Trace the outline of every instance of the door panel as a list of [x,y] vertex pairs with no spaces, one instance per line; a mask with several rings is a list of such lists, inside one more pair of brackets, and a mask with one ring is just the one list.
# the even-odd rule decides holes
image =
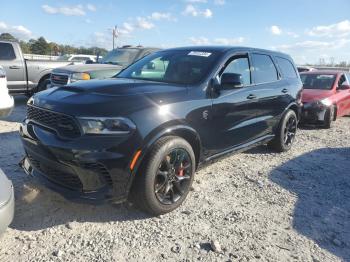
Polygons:
[[[217,153],[248,142],[257,137],[257,129],[260,124],[261,119],[257,119],[256,117],[259,106],[258,102],[259,98],[256,94],[256,90],[254,86],[250,87],[246,87],[233,91],[222,91],[219,97],[213,100],[213,113],[211,123],[212,144],[211,147],[214,153]],[[255,98],[252,97],[253,94]]]
[[256,118],[259,120],[256,125],[257,125],[257,130],[258,132],[257,137],[259,137],[272,134],[274,130],[272,129],[279,124],[280,118],[284,110],[289,104],[289,84],[287,80],[271,83],[265,84],[261,84],[257,86],[256,93],[259,97],[257,114]]
[[8,83],[8,87],[10,90],[17,89],[22,89],[26,88],[25,66],[20,55],[18,51],[14,50],[13,46],[9,43],[0,43],[0,65],[2,65],[6,71]]
[[253,67],[254,69],[252,73],[254,82],[256,85],[256,93],[259,98],[258,104],[260,109],[256,111],[257,115],[256,117],[259,121],[257,124],[257,136],[260,137],[273,134],[274,128],[279,124],[280,118],[284,110],[290,104],[290,94],[292,91],[288,80],[281,80],[282,75],[277,69],[276,63],[271,55],[260,53],[251,53]]
[[[231,56],[226,62],[224,66],[220,71],[216,79],[219,83],[217,90],[217,96],[213,98],[212,115],[210,122],[209,133],[211,138],[207,143],[207,147],[211,152],[211,154],[216,154],[247,142],[255,138],[257,133],[255,128],[256,122],[256,114],[258,98],[255,93],[255,87],[251,85],[252,81],[251,78],[250,61],[248,53],[242,53]],[[236,77],[236,80],[231,83],[221,84],[221,75]]]

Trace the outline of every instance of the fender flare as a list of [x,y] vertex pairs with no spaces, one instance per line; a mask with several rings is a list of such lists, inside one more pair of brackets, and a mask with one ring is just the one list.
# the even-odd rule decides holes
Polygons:
[[46,69],[42,71],[38,74],[38,76],[36,80],[36,85],[39,85],[40,81],[47,76],[51,77],[50,76],[52,71],[52,69]]
[[282,117],[287,111],[287,110],[291,109],[291,110],[295,111],[295,112],[297,116],[298,120],[300,120],[301,114],[301,106],[296,103],[297,102],[293,102],[291,103],[287,106],[282,114]]
[[199,135],[196,130],[189,126],[185,125],[175,125],[170,127],[162,128],[160,131],[145,139],[144,145],[141,149],[142,152],[134,168],[131,172],[131,175],[127,187],[127,192],[130,192],[131,187],[138,171],[143,161],[147,155],[152,149],[154,143],[160,139],[161,137],[174,135],[182,137],[186,140],[193,146],[190,141],[189,141],[180,134],[191,134],[197,143],[198,147],[195,153],[196,157],[196,167],[197,167],[201,157],[202,145]]

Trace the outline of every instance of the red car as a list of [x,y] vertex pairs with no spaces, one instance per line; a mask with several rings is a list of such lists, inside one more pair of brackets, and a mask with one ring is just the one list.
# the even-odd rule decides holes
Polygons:
[[312,71],[310,72],[305,72],[300,74],[303,85],[302,97],[303,107],[301,121],[302,123],[321,124],[326,128],[330,128],[333,122],[339,117],[346,115],[350,115],[350,72],[326,71]]

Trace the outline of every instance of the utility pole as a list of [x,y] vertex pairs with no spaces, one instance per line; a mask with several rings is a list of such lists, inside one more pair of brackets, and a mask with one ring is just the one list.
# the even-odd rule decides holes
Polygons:
[[115,48],[115,39],[117,38],[118,34],[117,30],[117,26],[114,26],[113,30],[112,31],[113,45],[113,51]]

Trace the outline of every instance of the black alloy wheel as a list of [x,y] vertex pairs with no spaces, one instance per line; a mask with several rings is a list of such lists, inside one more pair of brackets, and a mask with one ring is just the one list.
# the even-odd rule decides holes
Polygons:
[[294,141],[297,129],[297,119],[293,117],[290,117],[287,122],[284,131],[284,141],[285,145],[289,147],[293,142]]
[[143,161],[137,173],[129,198],[140,208],[148,213],[156,216],[170,212],[178,207],[183,203],[187,196],[194,179],[196,164],[195,155],[192,147],[185,139],[175,136],[168,136],[159,139],[152,147]]
[[157,198],[161,203],[166,205],[173,204],[179,200],[189,188],[192,172],[192,165],[190,157],[188,153],[183,149],[179,148],[175,148],[168,153],[163,159],[159,167],[155,178],[154,189],[155,194]]
[[298,119],[296,113],[292,110],[288,110],[283,116],[275,133],[275,137],[268,144],[269,148],[270,148],[275,151],[280,152],[285,152],[291,149],[292,146],[295,140],[296,134],[297,133]]

